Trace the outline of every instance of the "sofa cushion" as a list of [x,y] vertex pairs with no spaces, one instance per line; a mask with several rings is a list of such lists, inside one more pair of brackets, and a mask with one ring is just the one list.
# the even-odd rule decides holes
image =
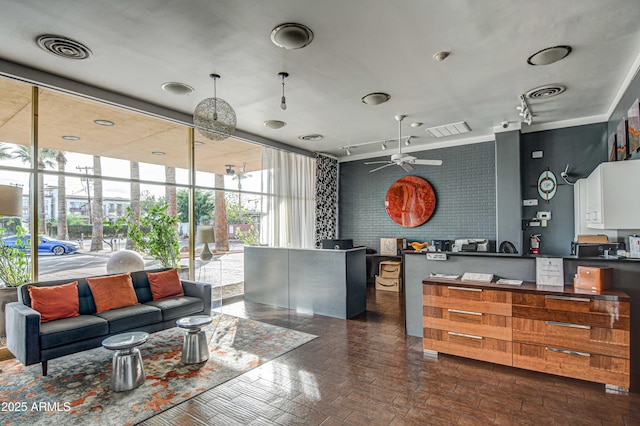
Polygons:
[[86,278],[92,293],[96,307],[96,311],[98,314],[106,311],[123,307],[135,305],[139,303],[134,289],[130,273],[120,274],[101,277]]
[[106,320],[93,315],[81,315],[76,317],[61,319],[41,324],[40,329],[40,337],[41,349],[45,349],[69,344],[98,336],[105,336],[109,334],[109,326]]
[[147,302],[145,305],[149,305],[161,309],[163,321],[172,320],[193,314],[202,312],[204,305],[202,299],[188,296],[181,296],[172,298]]
[[30,295],[32,308],[40,313],[42,323],[54,320],[72,317],[79,316],[79,308],[78,285],[77,281],[69,283],[55,286],[45,286],[41,287],[35,286],[29,286],[28,290]]
[[148,278],[153,300],[160,300],[172,297],[183,296],[184,294],[183,288],[179,277],[177,269],[171,269],[171,270],[153,273],[147,273]]
[[135,305],[109,310],[96,315],[108,321],[110,334],[117,333],[136,328],[152,324],[158,323],[162,321],[162,314],[159,308],[142,304]]

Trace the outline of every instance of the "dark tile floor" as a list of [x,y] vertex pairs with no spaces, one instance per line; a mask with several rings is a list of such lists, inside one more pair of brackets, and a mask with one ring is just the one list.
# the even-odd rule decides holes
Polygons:
[[378,291],[368,288],[367,313],[348,321],[318,316],[310,316],[257,304],[241,302],[223,306],[224,312],[318,335],[317,339],[146,421],[145,425],[446,425],[452,424],[469,425],[640,425],[640,394],[606,394],[604,386],[450,356],[441,355],[437,361],[423,358],[421,339],[405,336],[403,294]]

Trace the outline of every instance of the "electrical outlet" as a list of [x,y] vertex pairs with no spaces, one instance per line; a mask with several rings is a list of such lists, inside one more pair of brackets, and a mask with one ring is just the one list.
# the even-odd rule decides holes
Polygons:
[[549,211],[541,211],[537,212],[536,218],[540,220],[550,220],[551,218],[551,212]]

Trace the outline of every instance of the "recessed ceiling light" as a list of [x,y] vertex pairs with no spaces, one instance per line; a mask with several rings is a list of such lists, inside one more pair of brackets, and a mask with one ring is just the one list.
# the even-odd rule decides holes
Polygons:
[[572,50],[570,46],[563,45],[543,49],[530,56],[526,61],[531,65],[548,65],[558,61],[564,58],[570,54]]
[[105,126],[114,126],[115,123],[109,120],[99,119],[95,120],[94,119],[94,123],[98,125]]
[[61,138],[65,140],[76,141],[81,139],[81,138],[76,136],[66,135]]
[[277,26],[271,31],[271,41],[277,46],[287,50],[293,50],[302,48],[310,44],[314,36],[312,31],[307,27],[301,24],[295,23],[285,23]]
[[48,52],[62,58],[80,60],[89,58],[92,54],[91,50],[86,46],[79,42],[62,36],[48,34],[39,36],[36,41],[39,47]]
[[194,145],[196,146],[200,146],[204,145],[204,142],[198,141],[194,141]]
[[262,124],[266,127],[270,129],[275,129],[273,130],[279,129],[285,126],[286,126],[286,122],[278,120],[267,120]]
[[165,155],[167,153],[159,151],[154,151],[153,150],[152,155],[161,156]]
[[190,86],[183,83],[177,82],[167,82],[161,85],[162,90],[171,94],[178,95],[189,95],[194,92],[194,88]]
[[309,134],[307,135],[302,135],[298,137],[300,140],[309,141],[319,141],[323,139],[323,135],[317,134]]
[[366,95],[362,98],[362,102],[369,105],[378,105],[388,101],[390,99],[390,95],[386,93],[380,92],[374,92],[376,93],[371,93]]
[[450,52],[444,51],[440,51],[433,55],[433,59],[437,61],[444,61],[450,54]]

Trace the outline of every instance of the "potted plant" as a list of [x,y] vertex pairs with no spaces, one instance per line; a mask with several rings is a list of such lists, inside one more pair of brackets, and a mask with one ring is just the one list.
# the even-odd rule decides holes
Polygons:
[[163,267],[174,268],[178,266],[179,258],[179,252],[178,233],[177,228],[178,220],[178,216],[171,216],[167,214],[168,205],[165,202],[160,204],[150,207],[147,212],[141,214],[139,220],[135,220],[132,210],[128,206],[125,216],[118,221],[116,226],[119,232],[126,225],[128,229],[128,238],[132,240],[137,250],[148,254],[160,262]]
[[[8,246],[0,239],[0,336],[6,336],[5,313],[5,304],[17,301],[17,286],[31,281],[31,256],[26,254],[24,243],[24,239],[18,238],[16,241],[17,248]],[[19,225],[15,228],[17,237],[25,237],[24,229]],[[0,228],[0,235],[4,235],[6,228]]]

